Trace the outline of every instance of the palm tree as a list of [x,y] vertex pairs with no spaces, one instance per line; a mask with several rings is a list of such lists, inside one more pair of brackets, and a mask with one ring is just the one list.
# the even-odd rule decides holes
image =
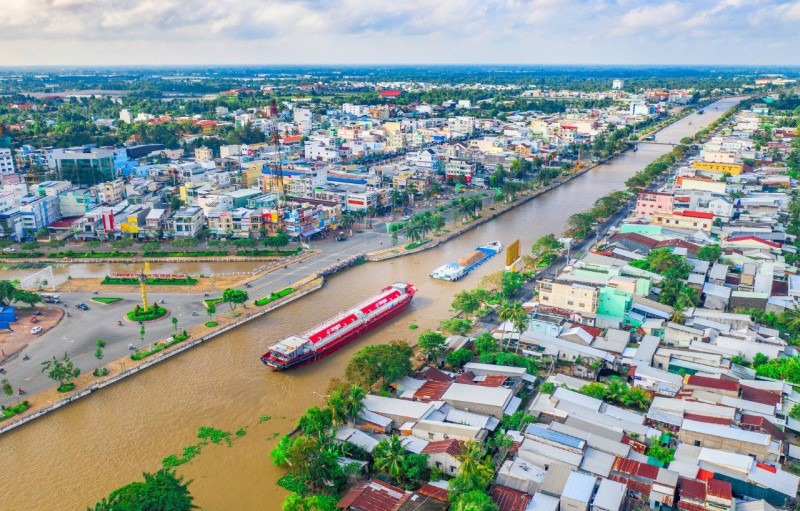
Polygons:
[[521,302],[516,301],[511,305],[511,309],[509,319],[514,327],[515,331],[519,334],[515,348],[515,353],[518,353],[519,349],[521,334],[528,329],[530,319]]
[[[512,303],[507,300],[503,299],[500,303],[497,310],[498,319],[504,323],[507,321],[511,320],[513,312],[513,307]],[[502,337],[504,346],[506,343],[506,330],[504,327]]]
[[406,458],[406,450],[401,441],[400,436],[394,435],[387,440],[383,440],[378,443],[373,452],[374,468],[378,471],[388,475],[394,479],[398,479],[401,477]]
[[343,229],[349,229],[355,223],[355,219],[353,213],[347,212],[342,215],[340,222],[340,227]]
[[331,413],[331,420],[334,425],[341,425],[347,422],[348,415],[347,410],[348,406],[347,397],[343,395],[342,391],[337,389],[333,391],[327,399],[326,403]]
[[365,406],[363,401],[366,395],[365,391],[360,386],[352,385],[346,397],[346,410],[348,421],[351,425],[354,425],[357,418]]
[[412,221],[407,224],[404,230],[405,232],[405,236],[413,242],[417,242],[421,240],[423,236],[422,227],[418,222]]
[[673,311],[670,318],[671,321],[680,324],[684,324],[686,318],[686,314],[687,308],[678,301],[673,307]]
[[461,451],[456,457],[461,463],[459,471],[461,476],[469,479],[485,481],[487,484],[493,474],[493,469],[482,444],[475,441],[467,441],[461,445]]
[[424,238],[433,228],[433,223],[432,219],[430,215],[422,215],[417,217],[416,221],[419,225],[422,232]]
[[787,309],[781,313],[782,318],[784,323],[787,327],[791,329],[796,330],[800,328],[800,308],[796,304],[793,308]]

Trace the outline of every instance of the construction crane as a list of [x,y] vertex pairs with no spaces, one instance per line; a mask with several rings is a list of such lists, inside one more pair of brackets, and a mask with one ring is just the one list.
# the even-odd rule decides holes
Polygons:
[[144,265],[143,272],[139,276],[140,287],[142,299],[143,312],[148,312],[147,287],[146,289],[147,279],[150,274],[150,267],[149,262],[145,262]]

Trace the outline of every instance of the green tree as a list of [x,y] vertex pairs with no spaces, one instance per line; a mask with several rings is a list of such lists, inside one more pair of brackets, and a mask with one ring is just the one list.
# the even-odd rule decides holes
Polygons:
[[543,265],[549,265],[557,258],[559,250],[563,249],[563,244],[558,240],[554,234],[548,234],[537,239],[532,246],[531,249],[532,256]]
[[502,271],[502,292],[505,297],[509,298],[522,289],[524,282],[524,278],[520,273],[507,271]]
[[62,360],[58,360],[55,356],[50,360],[42,362],[42,372],[47,372],[49,378],[59,383],[59,388],[63,388],[69,386],[75,378],[77,378],[80,374],[80,369],[74,367],[73,363],[65,351],[64,356]]
[[223,291],[222,298],[224,303],[228,303],[232,311],[235,309],[237,305],[245,303],[249,298],[249,294],[245,291],[232,288],[228,288]]
[[393,434],[389,439],[381,440],[376,446],[373,452],[374,466],[375,470],[385,474],[396,480],[400,480],[403,475],[403,471],[406,459],[406,450],[399,436]]
[[555,391],[556,387],[554,383],[550,382],[546,382],[542,384],[540,388],[540,392],[546,394],[551,394]]
[[670,448],[664,447],[658,444],[654,444],[647,448],[645,455],[655,458],[662,462],[666,465],[675,460],[674,454],[675,450]]
[[173,316],[171,320],[173,326],[174,332],[177,336],[178,330],[178,318],[175,316]]
[[346,397],[346,404],[345,408],[348,421],[349,424],[354,425],[360,413],[364,410],[365,406],[364,401],[366,394],[362,387],[356,385],[352,385],[349,390]]
[[213,303],[209,303],[206,309],[208,317],[211,318],[216,312],[216,305]]
[[717,244],[710,244],[699,248],[696,254],[697,259],[712,262],[716,262],[721,256],[723,252],[722,247]]
[[13,387],[9,381],[9,380],[4,378],[1,383],[3,393],[7,395],[8,396],[12,396],[14,391],[13,392]]
[[500,346],[491,334],[484,332],[477,337],[474,342],[475,348],[479,355],[490,353],[494,353],[500,350]]
[[0,304],[4,306],[8,306],[15,298],[17,290],[13,282],[6,280],[0,280]]
[[418,337],[418,345],[423,354],[425,354],[427,360],[436,360],[445,353],[447,348],[446,339],[442,334],[428,330],[427,330]]
[[478,311],[481,307],[481,303],[476,293],[465,290],[456,294],[452,302],[451,307],[456,311],[471,315]]
[[456,511],[497,511],[498,507],[494,503],[488,493],[484,490],[478,490],[476,489],[459,495],[456,501],[451,506],[451,510]]
[[452,334],[465,336],[470,333],[472,325],[469,320],[457,318],[447,320],[443,320],[440,325],[441,330]]
[[154,474],[143,473],[144,481],[131,483],[111,492],[108,498],[97,503],[90,511],[154,511],[158,510],[169,511],[187,511],[198,508],[193,504],[194,500],[188,488],[191,481],[184,482],[183,478],[176,475],[174,471],[163,469]]
[[15,291],[14,298],[15,301],[24,303],[30,306],[30,307],[34,307],[36,303],[40,303],[43,301],[41,296],[37,293],[27,291],[19,289]]
[[459,370],[467,363],[471,361],[473,357],[473,353],[468,349],[464,348],[460,348],[450,353],[446,356],[446,361],[449,366],[455,370]]
[[766,364],[769,362],[769,358],[765,355],[759,352],[753,358],[752,366],[753,368],[757,368],[762,365]]
[[363,389],[373,389],[377,384],[381,389],[385,388],[391,383],[412,373],[411,358],[414,352],[406,341],[391,341],[390,343],[364,347],[358,351],[349,362],[345,370],[345,376],[349,382],[359,386]]
[[299,420],[298,425],[305,435],[312,437],[322,438],[326,436],[333,425],[332,416],[330,408],[326,408],[322,409],[315,406],[306,410],[305,414]]

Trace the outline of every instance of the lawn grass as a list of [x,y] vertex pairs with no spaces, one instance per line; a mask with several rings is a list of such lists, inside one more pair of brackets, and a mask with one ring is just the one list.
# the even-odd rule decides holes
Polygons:
[[[197,285],[198,279],[187,275],[185,278],[158,278],[148,277],[146,281],[147,285]],[[116,277],[105,276],[101,283],[104,285],[128,285],[130,286],[139,285],[139,279],[135,277]]]
[[273,302],[294,292],[296,290],[290,287],[281,290],[277,292],[272,293],[267,297],[265,297],[255,300],[255,305],[259,306],[263,306]]
[[210,307],[212,305],[216,306],[223,302],[223,300],[220,296],[220,298],[211,298],[203,300],[203,302],[206,308]]
[[132,310],[127,313],[127,318],[132,321],[136,322],[143,321],[150,321],[162,318],[167,315],[168,311],[166,308],[156,305],[148,307],[147,312],[138,307]]
[[185,330],[182,333],[172,336],[171,340],[167,341],[160,341],[155,343],[149,350],[141,351],[137,351],[131,355],[131,359],[135,361],[141,360],[174,345],[184,341],[190,337]]
[[123,300],[122,298],[116,297],[92,297],[91,300],[97,302],[104,304],[111,304],[116,303]]

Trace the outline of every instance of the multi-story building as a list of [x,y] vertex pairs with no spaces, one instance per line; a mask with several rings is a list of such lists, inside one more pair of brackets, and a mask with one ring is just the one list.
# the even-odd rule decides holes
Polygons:
[[537,291],[539,294],[539,300],[542,305],[573,311],[592,313],[596,312],[599,301],[599,291],[597,288],[577,283],[561,282],[549,280],[540,280],[537,284]]
[[672,213],[673,207],[673,198],[672,194],[660,192],[643,192],[638,195],[635,212],[635,216],[640,217],[649,217],[654,213]]
[[176,237],[191,237],[198,234],[206,224],[206,219],[201,208],[196,206],[192,206],[180,210],[175,213],[172,219],[174,235]]
[[0,176],[5,175],[13,174],[15,172],[14,161],[11,149],[5,148],[0,148]]
[[699,230],[710,232],[713,226],[714,214],[709,212],[704,212],[685,210],[687,211],[678,211],[670,213],[656,213],[651,216],[651,224],[669,228],[684,229],[696,231]]
[[63,217],[67,218],[72,217],[78,217],[83,215],[97,206],[98,202],[98,196],[85,189],[74,189],[58,195],[59,203],[59,208]]
[[55,196],[36,197],[28,196],[21,199],[20,211],[22,218],[23,229],[34,231],[47,226],[61,218],[61,213],[59,207],[59,199]]
[[58,180],[65,180],[77,185],[92,186],[115,178],[115,170],[114,166],[115,154],[113,149],[94,148],[82,150],[70,150],[54,154],[53,159]]
[[100,186],[99,197],[99,202],[112,205],[120,202],[125,198],[126,190],[125,182],[121,179],[117,179],[105,182]]
[[461,135],[470,135],[474,133],[475,127],[475,118],[467,116],[458,116],[454,117],[448,118],[448,128],[452,136]]
[[475,173],[475,165],[463,161],[455,160],[450,160],[445,165],[445,175],[446,179],[463,179],[467,183],[471,182]]

